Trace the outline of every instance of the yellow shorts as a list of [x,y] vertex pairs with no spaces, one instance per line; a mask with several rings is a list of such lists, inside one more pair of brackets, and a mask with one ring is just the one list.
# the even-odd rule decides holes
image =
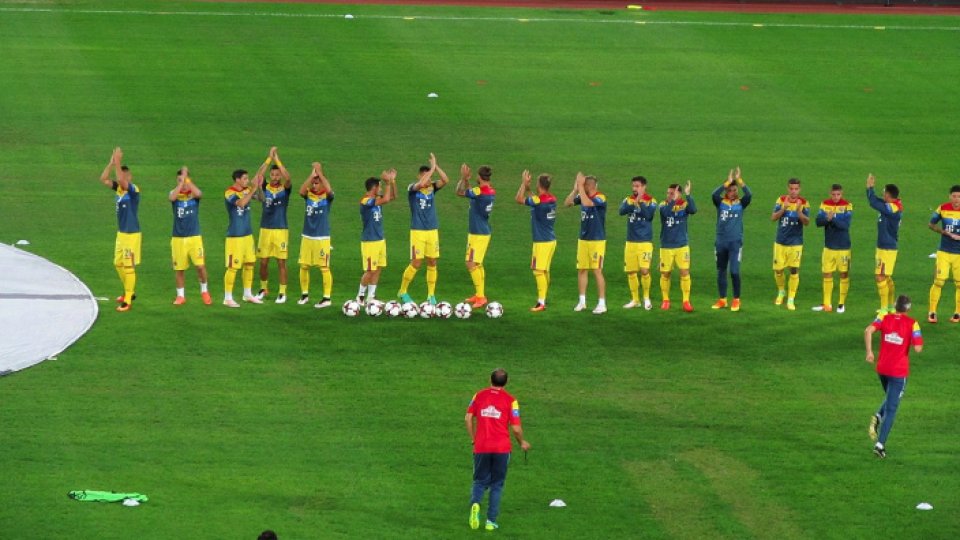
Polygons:
[[171,244],[173,269],[177,271],[182,271],[188,269],[191,263],[195,266],[205,266],[205,256],[202,237],[198,235],[189,237],[171,237]]
[[374,271],[387,266],[387,252],[385,239],[384,240],[372,241],[361,242],[361,251],[363,271]]
[[257,258],[268,258],[287,259],[288,255],[289,233],[289,229],[261,229],[257,247]]
[[551,267],[552,261],[556,247],[556,240],[544,242],[535,242],[532,244],[531,269],[549,272]]
[[660,255],[659,272],[670,272],[674,265],[681,270],[689,270],[690,266],[690,253],[689,246],[677,248],[660,248]]
[[332,249],[330,237],[322,239],[302,237],[298,264],[304,266],[329,267]]
[[431,230],[410,230],[410,259],[417,259],[428,258],[435,259],[439,258],[440,254],[439,233],[437,229]]
[[142,233],[126,233],[118,232],[116,238],[114,264],[116,266],[135,266],[141,262],[141,247]]
[[235,269],[239,269],[245,264],[254,264],[256,261],[253,238],[252,234],[242,237],[227,237],[225,245],[225,263],[226,268]]
[[946,280],[952,271],[954,281],[960,281],[960,254],[956,254],[938,250],[936,253],[936,271],[935,276],[937,280]]
[[628,241],[625,243],[624,258],[624,271],[627,273],[635,273],[643,269],[649,270],[652,262],[653,245],[652,242],[632,242]]
[[826,274],[835,272],[848,273],[851,259],[851,250],[836,250],[828,248],[824,248],[822,254],[822,272]]
[[577,270],[602,269],[605,253],[606,240],[582,240],[578,240],[577,257]]
[[875,274],[890,277],[893,275],[895,268],[898,250],[893,250],[881,249],[877,248],[875,256]]
[[799,268],[801,263],[803,247],[802,245],[796,245],[790,246],[774,243],[773,270],[778,271],[788,267],[793,268]]
[[490,241],[490,235],[480,235],[468,234],[467,245],[465,259],[466,262],[472,262],[476,264],[482,264]]

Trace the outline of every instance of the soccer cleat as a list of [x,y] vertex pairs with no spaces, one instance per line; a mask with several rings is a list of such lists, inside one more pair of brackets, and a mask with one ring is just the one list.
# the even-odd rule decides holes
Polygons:
[[492,531],[498,529],[499,527],[497,523],[493,521],[489,520],[487,520],[485,526],[485,530],[490,531]]
[[[429,295],[427,301],[430,305],[436,306],[439,303],[434,295]],[[485,298],[483,298],[483,302],[484,303],[479,306],[475,305],[472,307],[479,307],[487,303]]]
[[683,311],[689,313],[694,311],[694,309],[692,305],[689,301],[684,301],[682,305],[682,307]]
[[263,288],[259,290],[259,291],[255,296],[260,300],[262,300],[267,297],[269,293],[268,289],[263,289]]
[[476,301],[478,297],[475,295],[470,297],[469,297],[464,300],[464,303],[472,304]]
[[474,530],[478,529],[480,524],[479,519],[480,505],[477,503],[473,503],[470,508],[469,523],[470,528]]
[[938,322],[936,312],[931,312],[928,314],[927,321],[928,323],[935,324]]
[[[481,297],[477,296],[472,304],[473,309],[481,308],[486,305],[488,301],[486,297]],[[435,300],[434,296],[429,298],[434,299],[434,306],[435,304]]]
[[825,312],[829,313],[833,311],[833,309],[831,305],[825,305],[821,305],[813,306],[811,309],[816,312]]
[[282,304],[286,302],[286,295],[282,294],[279,294],[276,299],[274,303],[281,304]]
[[876,441],[878,437],[878,429],[880,422],[879,416],[875,414],[871,418],[868,428],[868,432],[869,436],[872,441]]
[[952,323],[960,323],[960,313],[954,313],[951,318],[950,321]]
[[644,298],[643,301],[643,305],[644,309],[648,311],[652,309],[652,303],[650,299],[648,298]]
[[359,304],[363,306],[366,305],[366,299],[364,295],[358,295],[355,299],[355,301]]
[[[115,301],[119,304],[124,302],[126,298],[122,295],[117,297],[116,297]],[[131,298],[131,302],[136,300],[137,296],[134,293]]]
[[116,307],[116,311],[121,312],[125,312],[130,310],[131,308],[131,304],[124,302],[123,302]]
[[186,303],[186,298],[183,296],[177,296],[174,301],[172,305],[182,305]]
[[598,304],[592,311],[593,314],[597,314],[597,315],[601,314],[606,313],[607,309],[605,305],[603,304]]
[[886,457],[885,447],[881,443],[877,442],[873,449],[873,453],[879,458],[882,459]]
[[545,311],[546,307],[546,305],[538,302],[535,306],[531,307],[530,310],[532,312],[540,312]]
[[235,300],[231,299],[226,299],[223,301],[223,305],[230,308],[239,308],[240,306]]
[[576,312],[580,312],[586,309],[586,304],[582,303],[579,303],[572,309]]
[[332,305],[332,302],[330,298],[322,298],[319,302],[314,305],[314,307],[320,309],[328,307]]
[[263,302],[261,298],[257,295],[246,295],[243,297],[243,301],[255,304],[262,304]]
[[407,293],[402,293],[397,295],[401,303],[413,303],[413,300],[411,296]]
[[776,306],[782,305],[785,297],[785,291],[780,290],[782,291],[778,291],[778,293],[774,303]]
[[739,312],[741,307],[740,300],[739,298],[734,298],[732,301],[730,309],[733,312]]
[[727,307],[727,302],[725,298],[720,298],[716,303],[711,306],[711,308],[717,310],[719,309],[723,309]]
[[624,309],[632,309],[636,307],[640,306],[640,303],[636,301],[632,300],[626,304],[622,305]]
[[212,303],[212,298],[210,294],[210,293],[205,291],[201,293],[201,297],[202,301],[205,305],[211,305]]
[[670,308],[670,301],[668,300],[663,300],[660,307],[661,310],[669,310]]
[[304,305],[308,303],[309,303],[309,295],[307,294],[302,294],[300,298],[297,303],[299,304],[297,305]]
[[788,299],[786,305],[787,310],[794,311],[796,310],[795,304],[793,299]]
[[845,305],[843,304],[839,304],[837,307],[836,312],[839,314],[841,314],[845,312]]

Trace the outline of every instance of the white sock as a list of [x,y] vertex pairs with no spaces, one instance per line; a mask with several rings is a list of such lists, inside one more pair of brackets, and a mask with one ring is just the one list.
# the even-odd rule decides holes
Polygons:
[[371,285],[367,285],[367,289],[369,298],[374,298],[377,285],[373,284],[369,284]]
[[600,298],[599,300],[598,298],[598,307],[605,307],[605,300],[604,298]]
[[249,288],[245,288],[244,287],[243,292],[244,297],[248,297],[253,296],[252,290]]
[[579,304],[584,305],[586,304],[586,296],[584,295],[579,295]]
[[205,293],[208,292],[208,284],[205,282],[201,282],[200,285],[200,289],[201,293]]
[[226,292],[224,295],[224,300],[225,302],[234,300],[233,299],[233,297],[232,292]]
[[367,286],[361,284],[359,287],[358,293],[358,297],[365,297],[367,289]]
[[177,297],[184,297],[185,295],[185,289],[183,288],[176,288],[176,293]]
[[545,299],[541,298],[538,298],[538,303],[544,305],[545,305]]

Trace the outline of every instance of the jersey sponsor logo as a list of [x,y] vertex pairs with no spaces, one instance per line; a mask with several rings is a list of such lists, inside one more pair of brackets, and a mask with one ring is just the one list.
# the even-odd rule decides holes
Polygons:
[[494,406],[490,405],[480,411],[480,416],[487,418],[500,419],[502,415],[501,411]]
[[884,334],[883,338],[885,342],[890,343],[894,345],[903,345],[904,341],[903,337],[896,333],[887,333],[889,334]]

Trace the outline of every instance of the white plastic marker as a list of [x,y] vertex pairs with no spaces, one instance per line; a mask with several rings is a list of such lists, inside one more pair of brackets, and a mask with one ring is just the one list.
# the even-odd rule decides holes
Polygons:
[[936,252],[929,254],[928,258],[932,259],[936,259],[937,257],[937,256]]
[[932,510],[933,506],[929,503],[925,502],[921,502],[915,507],[919,510]]
[[140,502],[135,499],[133,499],[127,498],[129,499],[124,499],[122,503],[124,507],[125,506],[130,507],[135,507],[140,505]]
[[28,240],[22,239],[20,240],[18,240],[15,245],[30,245],[30,243]]
[[345,17],[343,18],[348,19],[352,19],[355,17],[351,14],[347,14],[343,16]]
[[565,507],[567,506],[565,502],[563,500],[559,499],[553,499],[549,504],[550,507]]
[[439,97],[437,93],[433,92],[429,93],[427,95],[428,98],[437,98]]

